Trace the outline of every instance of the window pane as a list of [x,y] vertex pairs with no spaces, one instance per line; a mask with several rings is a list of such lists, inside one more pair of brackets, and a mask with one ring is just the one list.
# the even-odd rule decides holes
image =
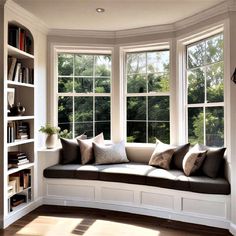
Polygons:
[[165,143],[170,143],[170,137],[169,132],[170,134],[169,122],[148,122],[148,142],[150,143],[154,143],[156,142],[156,138]]
[[169,85],[169,74],[149,74],[148,77],[148,92],[168,92],[170,90]]
[[59,77],[58,80],[58,92],[65,93],[73,92],[73,78],[71,77],[67,78],[69,77]]
[[95,92],[98,93],[110,93],[110,78],[95,78]]
[[140,73],[146,73],[146,54],[144,53],[128,53],[127,56],[127,61],[126,65],[127,70],[127,74]]
[[75,103],[74,112],[75,122],[82,121],[93,121],[93,98],[91,97],[75,97]]
[[219,147],[224,145],[224,111],[223,107],[208,107],[210,108],[206,108],[206,145],[211,146],[217,146]]
[[210,39],[206,41],[206,61],[208,64],[211,63],[218,62],[223,60],[223,35],[218,35],[218,36],[211,38]]
[[110,121],[110,97],[95,97],[95,120],[98,121]]
[[75,78],[75,82],[74,89],[75,87],[75,92],[80,93],[89,93],[93,92],[93,78],[91,77],[84,77],[82,78]]
[[131,121],[133,122],[127,122],[127,142],[136,142],[145,143],[146,141],[146,122],[137,122]]
[[78,54],[76,55],[75,56],[75,75],[78,76],[93,76],[94,60],[94,56],[92,55],[86,55]]
[[187,74],[188,82],[188,102],[189,104],[198,103],[204,103],[205,99],[204,92],[205,94],[204,89],[205,79],[204,70],[200,68],[190,71],[189,70]]
[[169,51],[159,51],[155,52],[148,52],[147,55],[147,72],[149,73],[153,73],[169,71]]
[[127,92],[130,93],[142,93],[147,92],[146,76],[145,75],[135,74],[136,75],[131,75],[127,76]]
[[205,42],[201,42],[195,45],[191,46],[190,45],[187,49],[187,63],[189,69],[197,67],[204,65],[205,49]]
[[204,119],[203,108],[189,108],[188,111],[188,141],[193,145],[197,143],[205,144],[204,143]]
[[69,76],[73,75],[73,54],[58,54],[58,74],[60,75],[64,75]]
[[100,56],[95,56],[96,64],[95,76],[110,76],[111,74],[111,56],[107,55],[98,55]]
[[154,96],[150,96],[149,98],[148,96],[148,120],[157,121],[169,121],[169,96],[157,96],[159,97]]
[[75,122],[75,137],[80,135],[84,133],[86,134],[88,138],[94,137],[93,136],[93,122]]
[[127,120],[146,120],[146,97],[127,97]]
[[60,124],[67,123],[71,123],[73,120],[73,102],[72,97],[67,97],[59,96],[58,99],[58,123],[62,123]]
[[207,102],[223,102],[224,98],[223,99],[224,90],[223,81],[224,71],[223,64],[222,62],[220,63],[212,64],[212,65],[207,67],[206,73],[207,77]]
[[103,132],[104,138],[104,139],[109,140],[110,140],[110,124],[111,126],[110,122],[95,122],[95,135],[97,135],[102,132]]

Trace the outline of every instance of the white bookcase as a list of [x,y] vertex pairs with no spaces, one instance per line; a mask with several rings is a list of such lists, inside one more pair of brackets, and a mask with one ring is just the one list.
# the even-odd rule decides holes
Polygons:
[[[35,136],[35,91],[34,70],[35,66],[34,47],[34,38],[30,30],[23,25],[15,21],[10,21],[6,23],[7,25],[7,40],[5,59],[7,62],[7,73],[4,73],[4,80],[6,92],[4,94],[6,107],[4,109],[4,124],[5,128],[4,143],[5,150],[4,157],[5,162],[4,169],[4,176],[5,182],[4,186],[5,190],[4,197],[4,224],[5,226],[14,221],[21,216],[27,213],[27,210],[34,201],[34,192],[35,188],[34,184],[35,172],[35,157],[36,153]],[[15,111],[11,109],[10,110],[8,92],[11,91],[14,96],[14,104],[18,106],[19,102],[26,110],[22,113],[16,109]],[[14,75],[11,79],[8,74],[13,58],[17,61],[14,67]],[[19,41],[14,46],[12,42],[9,38],[10,33],[10,28],[15,30],[13,37],[14,40]],[[26,158],[21,158],[27,163],[23,164],[18,161],[17,153],[22,153],[23,157],[25,153]],[[17,72],[17,63],[19,63],[21,68],[17,75],[15,76]],[[13,158],[9,159],[9,152],[13,155]],[[27,39],[31,42],[27,44]]]

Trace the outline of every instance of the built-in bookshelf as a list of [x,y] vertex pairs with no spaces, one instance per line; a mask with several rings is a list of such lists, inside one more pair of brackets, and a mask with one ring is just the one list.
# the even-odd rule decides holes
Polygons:
[[34,74],[34,39],[29,29],[16,22],[8,22],[8,29],[7,62],[7,75],[5,79],[7,90],[6,94],[7,106],[7,117],[5,122],[6,128],[6,136],[5,145],[7,148],[7,153],[5,157],[7,161],[6,169],[7,185],[5,204],[7,205],[7,216],[12,216],[21,210],[26,208],[33,200],[33,196],[34,188],[33,183],[35,163],[35,116],[34,99],[35,95]]

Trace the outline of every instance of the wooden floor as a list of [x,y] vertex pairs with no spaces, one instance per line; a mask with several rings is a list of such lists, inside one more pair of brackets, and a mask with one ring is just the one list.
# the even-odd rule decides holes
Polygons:
[[19,220],[4,230],[0,230],[0,235],[10,236],[11,235],[37,236],[41,235],[52,236],[77,235],[90,236],[186,236],[204,235],[209,236],[232,235],[226,230],[184,223],[157,218],[125,213],[87,208],[50,206],[45,205],[38,208],[29,214]]

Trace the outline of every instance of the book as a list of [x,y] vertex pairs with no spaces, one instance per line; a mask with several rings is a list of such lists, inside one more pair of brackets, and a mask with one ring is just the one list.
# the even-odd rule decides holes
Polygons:
[[17,59],[13,57],[9,57],[9,61],[8,62],[9,66],[8,75],[8,80],[11,80],[12,82],[13,78],[16,65]]
[[15,207],[21,204],[22,203],[26,202],[27,198],[26,199],[26,195],[21,194],[18,194],[14,195],[11,199],[10,204],[11,202],[11,206]]
[[14,79],[13,80],[17,82],[21,82],[19,80],[20,74],[21,64],[19,61],[16,65],[15,74],[14,75]]
[[19,27],[15,26],[9,26],[8,35],[8,44],[14,47],[19,48]]

